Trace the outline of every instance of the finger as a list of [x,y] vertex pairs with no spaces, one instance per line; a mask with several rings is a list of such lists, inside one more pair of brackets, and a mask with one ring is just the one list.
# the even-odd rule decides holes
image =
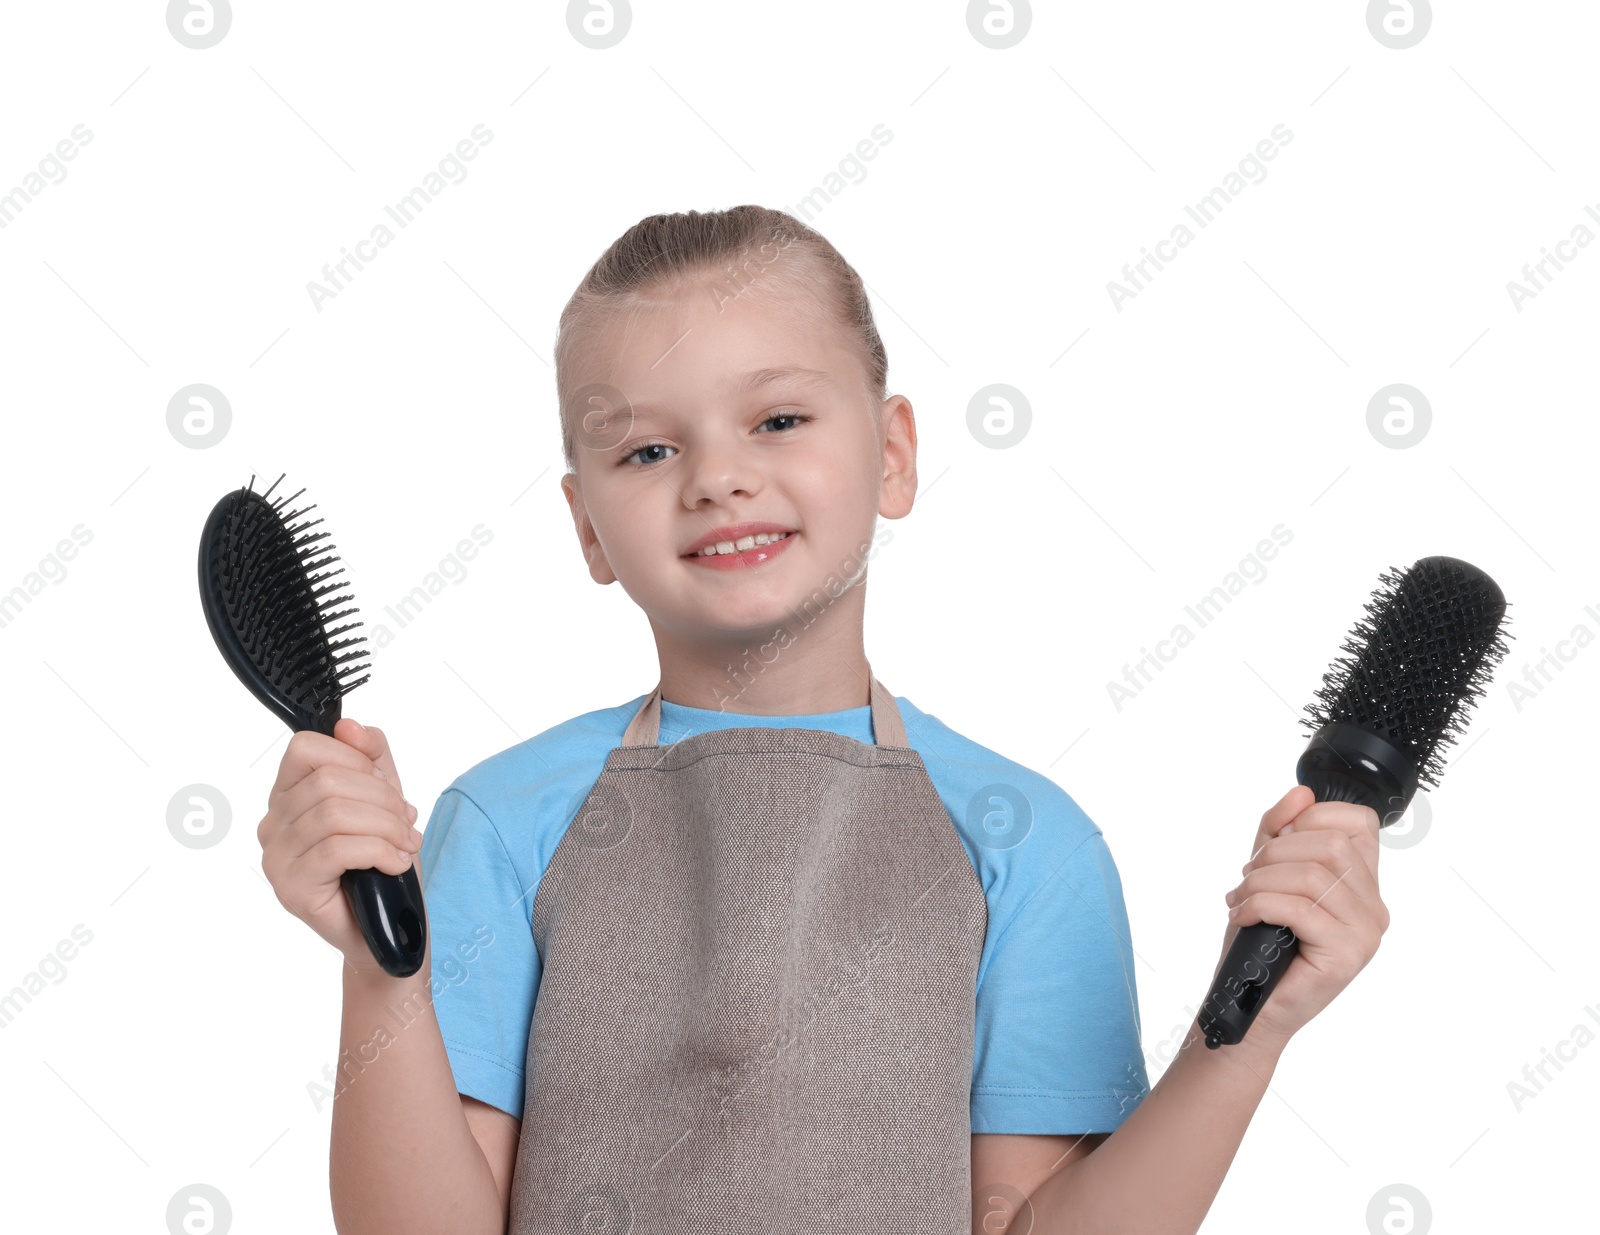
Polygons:
[[1312,828],[1280,835],[1266,842],[1258,853],[1241,868],[1241,876],[1280,863],[1315,862],[1336,873],[1355,862],[1361,866],[1361,877],[1356,880],[1357,886],[1377,888],[1376,873],[1366,862],[1366,838],[1358,831],[1354,834],[1341,827]]
[[1379,824],[1378,815],[1372,808],[1363,804],[1335,801],[1313,802],[1291,821],[1298,832],[1313,827],[1342,829],[1353,836],[1363,834],[1377,835]]
[[277,849],[286,860],[295,860],[332,836],[345,835],[379,838],[391,847],[411,852],[420,847],[409,837],[413,827],[404,817],[391,810],[364,802],[340,798],[323,800],[298,818],[278,843]]
[[379,728],[364,726],[350,717],[344,717],[335,725],[335,737],[351,746],[369,758],[399,787],[400,781],[385,732]]
[[302,876],[314,887],[324,887],[337,883],[346,870],[378,869],[387,874],[400,875],[412,866],[413,855],[398,849],[378,837],[340,833],[327,837],[299,858]]
[[269,796],[273,798],[293,787],[318,767],[330,764],[371,774],[372,761],[357,749],[335,738],[309,730],[293,732],[280,764],[278,775]]
[[1352,861],[1339,871],[1333,871],[1318,861],[1279,862],[1256,869],[1242,879],[1235,889],[1230,890],[1234,905],[1242,904],[1254,897],[1266,894],[1300,896],[1325,909],[1333,919],[1350,926],[1360,926],[1378,919],[1372,908],[1377,898],[1376,888],[1363,888],[1356,883],[1365,873],[1360,861]]
[[339,765],[324,765],[282,794],[274,805],[273,818],[281,820],[285,826],[292,825],[320,802],[341,799],[368,804],[391,812],[412,824],[414,820],[407,801],[391,781],[377,777],[372,771],[355,770]]
[[1230,919],[1232,925],[1241,929],[1257,922],[1286,926],[1304,943],[1324,944],[1350,928],[1329,913],[1323,904],[1313,905],[1311,899],[1303,896],[1274,892],[1263,892],[1250,897],[1233,908]]
[[1263,814],[1251,850],[1252,860],[1267,841],[1280,833],[1281,829],[1315,801],[1315,795],[1308,787],[1296,784],[1276,804]]
[[1376,885],[1380,847],[1378,816],[1372,808],[1360,804],[1330,801],[1313,804],[1291,821],[1293,833],[1280,832],[1277,843],[1305,833],[1333,833],[1345,835],[1352,843],[1352,850],[1360,856]]

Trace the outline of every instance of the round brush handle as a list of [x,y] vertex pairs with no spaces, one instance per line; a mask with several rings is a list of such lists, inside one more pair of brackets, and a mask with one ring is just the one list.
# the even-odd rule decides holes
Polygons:
[[[1298,938],[1290,927],[1263,921],[1242,926],[1234,937],[1197,1020],[1209,1049],[1242,1041],[1260,1010],[1298,953]],[[1356,801],[1362,787],[1354,780],[1327,769],[1318,769],[1309,782],[1317,801]],[[1301,784],[1309,783],[1302,775]]]
[[1259,922],[1240,927],[1220,967],[1215,984],[1197,1018],[1208,1048],[1237,1044],[1242,1040],[1263,1004],[1288,968],[1298,949],[1298,938],[1288,926]]
[[[1348,723],[1332,722],[1319,729],[1296,766],[1297,781],[1312,789],[1316,802],[1339,801],[1369,806],[1378,815],[1380,827],[1397,820],[1404,812],[1417,788],[1417,773],[1411,761],[1392,744],[1372,732]],[[1197,1020],[1209,1049],[1240,1042],[1298,951],[1298,938],[1289,927],[1259,921],[1240,928],[1229,947]]]

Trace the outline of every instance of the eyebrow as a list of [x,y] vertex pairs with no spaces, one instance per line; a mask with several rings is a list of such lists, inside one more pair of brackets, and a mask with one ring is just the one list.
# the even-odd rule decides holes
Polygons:
[[765,386],[782,381],[791,381],[798,385],[809,387],[832,385],[832,378],[828,373],[800,366],[784,366],[757,370],[747,373],[738,385],[741,392],[748,393]]
[[[781,382],[787,382],[796,387],[813,389],[830,388],[835,384],[832,375],[826,372],[802,366],[780,366],[759,369],[746,373],[733,384],[737,393],[750,393]],[[651,404],[633,404],[632,409],[634,421],[660,418],[661,412]]]

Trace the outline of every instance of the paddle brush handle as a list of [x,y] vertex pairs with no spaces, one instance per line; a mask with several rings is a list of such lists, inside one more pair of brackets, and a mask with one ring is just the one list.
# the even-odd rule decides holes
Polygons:
[[341,883],[355,917],[374,957],[385,972],[394,977],[409,977],[421,967],[426,945],[425,920],[420,882],[414,865],[402,874],[395,875],[373,868],[345,870]]
[[[372,954],[385,973],[398,978],[410,977],[420,969],[426,949],[427,931],[422,891],[415,862],[398,876],[375,868],[347,869],[341,877],[341,884],[351,909]],[[341,714],[340,700],[334,699],[329,707],[313,718],[312,729],[330,736]]]

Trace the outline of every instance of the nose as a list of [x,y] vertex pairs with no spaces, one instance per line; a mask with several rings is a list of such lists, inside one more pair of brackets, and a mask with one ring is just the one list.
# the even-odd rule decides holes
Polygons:
[[723,506],[732,495],[755,496],[762,487],[759,465],[747,443],[738,437],[738,429],[731,432],[698,435],[688,467],[679,473],[685,478],[680,494],[686,507],[693,510],[706,501]]

